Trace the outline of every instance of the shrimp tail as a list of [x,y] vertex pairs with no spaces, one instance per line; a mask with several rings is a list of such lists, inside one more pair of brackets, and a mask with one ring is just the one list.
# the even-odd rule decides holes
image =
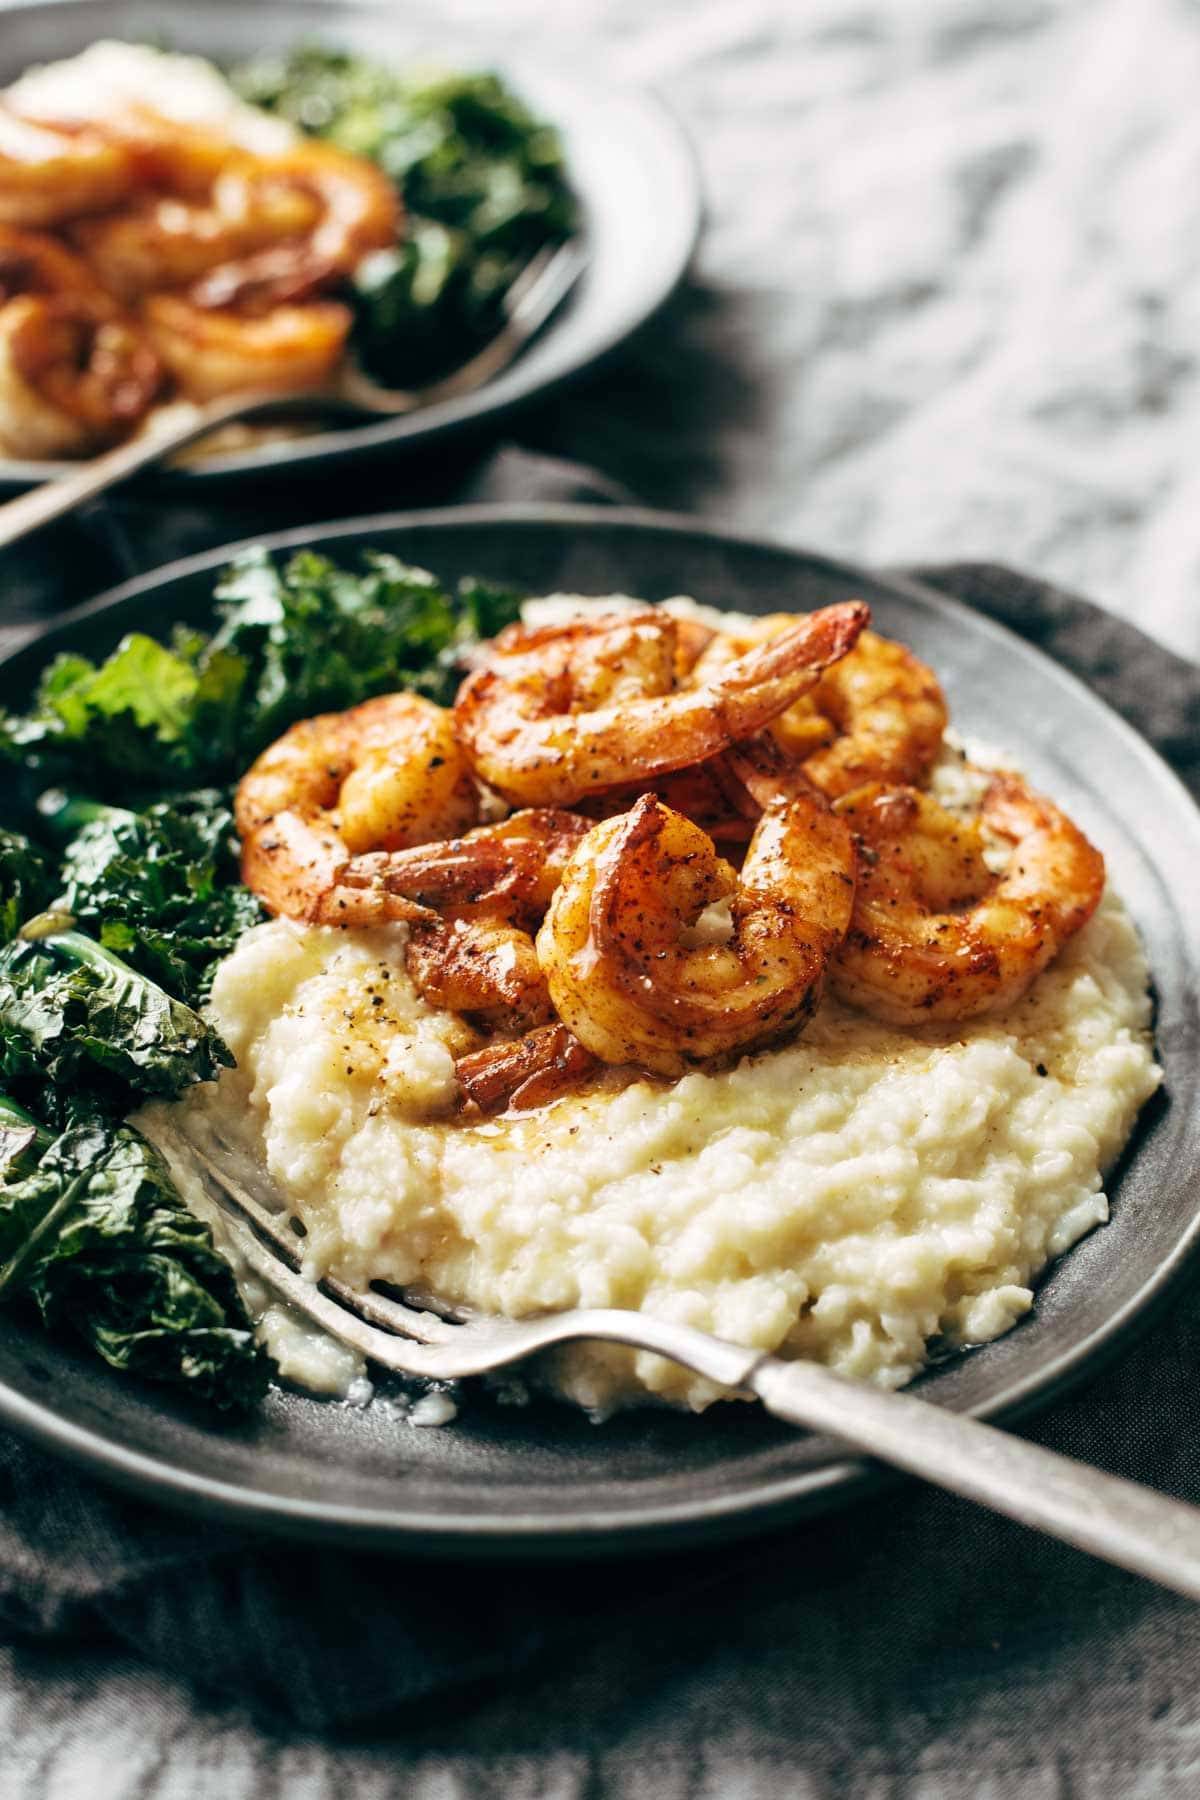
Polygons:
[[519,1111],[546,1104],[574,1086],[597,1066],[596,1060],[561,1022],[541,1026],[512,1042],[494,1044],[459,1058],[454,1068],[466,1101],[483,1113],[492,1113],[508,1107]]
[[856,600],[827,607],[804,617],[795,625],[727,666],[713,685],[719,699],[721,719],[728,742],[733,743],[752,735],[815,685],[825,671],[848,654],[871,619],[870,609],[864,602]]
[[284,810],[247,834],[242,844],[241,879],[257,895],[270,912],[313,925],[366,925],[427,920],[435,915],[406,896],[389,892],[374,870],[362,867],[372,859],[348,857],[344,845],[335,834],[317,829],[311,821]]

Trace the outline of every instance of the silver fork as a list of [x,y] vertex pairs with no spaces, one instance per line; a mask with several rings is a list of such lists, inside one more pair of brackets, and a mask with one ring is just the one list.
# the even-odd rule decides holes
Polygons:
[[816,1363],[779,1359],[646,1314],[612,1309],[577,1309],[521,1320],[477,1316],[464,1321],[328,1278],[318,1287],[300,1273],[299,1240],[231,1173],[189,1137],[188,1148],[206,1174],[238,1253],[296,1310],[377,1365],[405,1376],[445,1381],[495,1372],[557,1345],[580,1340],[604,1340],[658,1353],[735,1392],[756,1397],[776,1416],[794,1425],[829,1434],[850,1450],[882,1460],[1196,1600],[1200,1598],[1200,1510],[920,1399],[845,1378]]
[[0,548],[13,544],[39,527],[81,506],[142,469],[224,425],[245,419],[287,415],[340,414],[355,418],[395,418],[473,392],[506,368],[563,304],[584,272],[588,256],[580,239],[538,252],[516,277],[503,298],[505,321],[499,332],[470,360],[437,382],[416,390],[388,389],[374,382],[347,357],[329,385],[286,393],[248,390],[184,409],[174,408],[157,424],[152,420],[139,435],[0,506]]

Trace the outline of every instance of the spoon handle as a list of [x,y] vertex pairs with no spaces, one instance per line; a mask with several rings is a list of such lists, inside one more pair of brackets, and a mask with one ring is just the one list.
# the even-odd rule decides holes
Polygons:
[[243,392],[193,408],[153,425],[141,434],[85,462],[67,474],[48,481],[0,505],[0,549],[9,546],[45,524],[87,503],[134,473],[207,434],[220,425],[284,403],[281,395],[249,395]]
[[907,1395],[848,1380],[819,1365],[766,1358],[749,1374],[748,1383],[771,1412],[791,1423],[826,1432],[853,1447],[1190,1598],[1200,1601],[1200,1509],[1074,1460],[973,1419]]

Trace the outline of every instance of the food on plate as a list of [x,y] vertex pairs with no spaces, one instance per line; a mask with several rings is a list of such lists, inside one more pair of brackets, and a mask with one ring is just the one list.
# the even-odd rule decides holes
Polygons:
[[[754,1051],[795,1036],[816,1010],[830,961],[845,936],[854,904],[856,853],[851,831],[815,794],[796,791],[762,813],[739,871],[717,854],[712,841],[699,827],[648,793],[628,812],[594,827],[573,851],[538,934],[537,949],[556,1011],[586,1048],[606,1064],[626,1065],[676,1078],[698,1063]],[[730,931],[715,942],[687,942],[708,907],[727,905]]]
[[[1107,1213],[1102,1181],[1156,1083],[1145,959],[1097,848],[1005,758],[956,742],[936,674],[909,649],[873,632],[860,602],[759,621],[675,602],[520,598],[470,581],[452,596],[427,574],[376,555],[355,572],[303,554],[281,569],[257,553],[220,580],[216,632],[125,640],[101,666],[68,656],[48,668],[30,714],[0,720],[0,744],[39,803],[35,847],[0,843],[7,948],[0,952],[0,1076],[31,1124],[0,1125],[20,1185],[35,1133],[61,1130],[63,1069],[113,1133],[129,1134],[222,1245],[220,1225],[187,1159],[190,1139],[239,1157],[300,1225],[307,1273],[408,1287],[452,1305],[515,1316],[577,1305],[629,1306],[895,1386],[910,1378],[932,1351],[993,1338],[1028,1311],[1039,1271]],[[537,1377],[597,1415],[647,1397],[699,1409],[724,1395],[666,1360],[614,1346],[574,1345],[545,1360]],[[362,1374],[239,1273],[224,1328],[299,1383],[339,1393]],[[43,1028],[53,992],[79,966],[143,996],[145,1069],[90,1002],[61,1039]]]
[[[231,1267],[227,1249],[181,1197],[187,1178],[128,1117],[213,1075],[230,1057],[212,1022],[199,1014],[219,962],[264,913],[238,878],[238,850],[227,785],[257,751],[307,710],[354,705],[403,679],[447,700],[458,682],[450,659],[516,616],[516,597],[478,582],[463,582],[455,595],[391,557],[375,557],[357,574],[304,554],[281,570],[259,553],[240,560],[219,583],[220,629],[210,637],[180,627],[169,647],[133,633],[100,665],[67,653],[47,665],[29,714],[0,716],[7,814],[25,828],[0,830],[0,1298],[81,1339],[115,1368],[174,1383],[220,1407],[257,1404],[273,1364],[286,1370],[294,1323]],[[304,1379],[346,1386],[354,1372],[332,1347],[302,1338]]]
[[99,43],[72,60],[30,71],[0,97],[0,451],[27,457],[83,455],[134,432],[172,398],[201,402],[244,389],[296,392],[329,381],[350,348],[370,373],[396,386],[425,383],[464,361],[501,326],[503,294],[530,255],[571,233],[575,213],[555,137],[494,76],[399,73],[314,48],[281,63],[259,63],[226,76],[204,61],[129,44]]
[[693,766],[752,736],[810,688],[855,642],[868,615],[862,603],[852,602],[791,621],[788,630],[709,675],[697,664],[686,686],[677,680],[676,627],[668,615],[614,615],[536,628],[514,627],[497,637],[486,663],[465,681],[454,704],[455,730],[479,778],[509,802],[528,805],[568,805],[595,793]]
[[[837,960],[835,984],[842,999],[893,1023],[953,1022],[990,1012],[1021,998],[1038,974],[1092,915],[1105,889],[1104,858],[1060,809],[1030,790],[1019,776],[1001,772],[988,781],[976,817],[965,822],[916,789],[871,783],[844,796],[836,811],[857,833],[860,851],[853,915]],[[985,837],[1013,847],[1003,871],[993,873],[985,858]]]

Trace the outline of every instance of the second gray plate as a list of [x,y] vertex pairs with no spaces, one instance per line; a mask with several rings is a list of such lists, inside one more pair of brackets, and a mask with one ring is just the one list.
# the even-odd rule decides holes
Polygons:
[[[4,7],[0,44],[0,87],[31,65],[73,56],[99,38],[153,43],[227,63],[317,40],[400,66],[432,61],[451,68],[498,68],[523,98],[561,133],[570,178],[582,204],[589,267],[567,305],[515,364],[474,393],[395,419],[325,430],[183,465],[169,473],[188,482],[260,472],[314,469],[333,461],[423,445],[489,422],[582,372],[639,327],[667,298],[683,274],[699,233],[701,205],[697,168],[687,138],[654,95],[551,60],[508,62],[486,38],[438,42],[416,32],[397,8],[345,3],[331,9],[326,0],[205,0],[201,6],[178,0],[20,0]],[[73,465],[0,458],[0,483],[16,486],[37,483]]]

